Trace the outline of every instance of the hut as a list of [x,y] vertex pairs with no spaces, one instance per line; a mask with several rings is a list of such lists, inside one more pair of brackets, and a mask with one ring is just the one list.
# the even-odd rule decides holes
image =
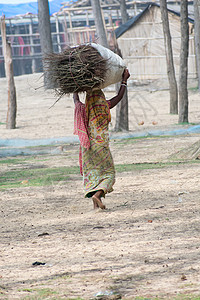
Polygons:
[[[120,0],[101,0],[101,4],[104,21],[110,48],[114,50],[115,46],[114,30],[116,29],[116,34],[120,48],[134,79],[155,79],[161,76],[166,76],[166,65],[165,61],[163,36],[159,5],[156,4],[157,0],[150,4],[144,0],[126,1],[127,9],[130,19],[127,23],[117,27],[121,24],[120,7]],[[11,5],[0,5],[0,11],[6,14],[6,25],[7,37],[12,46],[12,50],[14,70],[14,75],[19,75],[33,73],[42,71],[42,57],[38,24],[37,7],[37,1],[34,0],[34,4],[30,1],[29,5],[14,5],[13,10]],[[50,7],[50,16],[53,50],[56,53],[60,52],[67,46],[96,41],[96,30],[90,0],[76,0],[64,2],[60,0],[49,1]],[[180,41],[180,16],[171,9],[170,12],[170,18],[171,30],[173,37],[174,55],[176,63],[176,68],[178,72]],[[194,37],[191,32],[189,66],[190,64],[189,76],[195,76],[196,70],[194,52]],[[0,78],[5,76],[3,51],[0,31]],[[180,1],[172,0],[167,3],[172,7],[180,8]],[[193,27],[193,20],[190,18],[190,32]]]
[[[6,26],[7,38],[10,42],[12,47],[12,51],[14,71],[14,75],[28,74],[42,71],[42,57],[38,24],[37,7],[37,1],[28,3],[27,4],[9,5],[1,4],[1,0],[0,1],[0,13],[4,13],[6,17]],[[65,4],[60,0],[49,1],[50,7],[50,18],[53,49],[55,53],[61,52],[65,47],[94,41],[97,39],[94,19],[91,6],[87,6],[89,1],[70,1],[70,3]],[[120,20],[118,12],[119,7],[119,3],[112,6],[111,1],[108,2],[110,3],[102,5],[105,13],[105,26],[109,35],[117,25],[112,24]],[[0,77],[4,77],[5,75],[3,51],[2,47],[1,30],[0,28]],[[113,23],[110,24],[110,6],[115,9],[112,16]]]
[[[115,30],[117,41],[123,57],[129,69],[134,80],[138,81],[163,79],[167,77],[167,69],[165,52],[164,39],[160,6],[155,3],[149,3],[143,11]],[[180,50],[181,41],[180,20],[180,12],[168,8],[169,23],[172,40],[174,62],[176,75],[179,76]],[[193,28],[194,26],[194,19],[190,17],[188,18],[189,28],[189,47],[188,70],[188,78],[196,78],[197,74],[195,57],[194,34]]]

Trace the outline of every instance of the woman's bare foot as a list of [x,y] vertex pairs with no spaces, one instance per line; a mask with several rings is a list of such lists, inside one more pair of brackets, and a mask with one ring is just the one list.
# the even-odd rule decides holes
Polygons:
[[94,200],[94,195],[92,198],[94,207],[94,209],[98,209],[99,207],[98,202],[97,202],[95,198]]
[[93,203],[94,205],[94,209],[101,208],[101,209],[105,209],[106,208],[104,204],[102,203],[101,199],[98,199],[95,195],[93,196],[92,197]]
[[101,190],[99,191],[97,191],[92,197],[93,202],[94,206],[94,210],[95,209],[99,208],[104,209],[106,208],[104,204],[102,203],[101,198],[103,194],[103,191]]

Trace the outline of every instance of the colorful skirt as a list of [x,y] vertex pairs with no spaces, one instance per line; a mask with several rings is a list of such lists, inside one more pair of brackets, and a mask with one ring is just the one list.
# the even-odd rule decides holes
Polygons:
[[115,182],[115,170],[112,156],[108,144],[107,146],[103,145],[93,142],[91,146],[88,150],[82,147],[82,156],[83,178],[84,183],[85,197],[91,198],[95,193],[95,192],[99,190],[103,190],[104,194],[109,193],[113,191],[113,186]]

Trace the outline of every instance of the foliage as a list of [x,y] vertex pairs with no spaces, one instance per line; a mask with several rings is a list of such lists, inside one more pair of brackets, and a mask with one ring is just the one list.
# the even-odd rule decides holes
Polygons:
[[[189,162],[168,162],[164,163],[160,162],[156,162],[154,163],[143,163],[125,164],[119,164],[115,166],[117,172],[124,172],[140,170],[151,169],[157,169],[169,167],[175,165],[187,163]],[[196,162],[194,161],[190,161],[190,163],[194,163]],[[197,161],[196,161],[197,164],[199,162]]]
[[[4,159],[0,160],[0,165],[7,164],[9,165],[9,170],[1,171],[0,184],[0,189],[16,188],[24,186],[49,186],[49,185],[62,183],[63,185],[68,183],[68,181],[77,178],[71,175],[80,175],[79,166],[71,166],[55,167],[51,168],[43,165],[38,165],[31,162],[30,158],[8,159]],[[161,163],[163,162],[149,163],[121,164],[115,165],[116,171],[120,173],[122,172],[139,171],[137,170],[153,169],[164,168],[179,164],[184,164],[188,163],[187,161],[185,162],[169,162]],[[200,161],[190,161],[190,163],[197,163]]]
[[27,169],[23,168],[23,164],[21,168],[12,168],[14,169],[8,171],[2,172],[0,180],[0,189],[11,188],[16,188],[22,186],[46,186],[51,185],[57,183],[61,181],[64,185],[70,178],[69,175],[76,174],[80,173],[79,172],[79,168],[77,167],[68,167],[46,168],[37,168],[39,167],[34,168],[31,166]]

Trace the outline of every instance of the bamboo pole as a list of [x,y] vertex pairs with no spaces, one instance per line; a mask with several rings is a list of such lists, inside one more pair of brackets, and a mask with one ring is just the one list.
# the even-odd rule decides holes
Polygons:
[[89,27],[89,17],[87,9],[86,12],[86,19],[87,33],[87,42],[90,42],[90,38]]
[[2,40],[4,56],[5,68],[7,80],[8,90],[8,107],[6,124],[6,128],[9,129],[15,129],[16,127],[16,114],[17,110],[16,93],[13,71],[13,65],[12,58],[11,47],[10,43],[6,40],[6,30],[5,17],[4,15],[1,19],[1,28]]
[[[33,38],[33,24],[32,17],[30,17],[31,22],[30,22],[29,26],[30,42],[31,46],[30,46],[31,48],[31,52],[30,54],[33,58],[34,54],[34,48],[33,43],[34,45]],[[35,73],[36,71],[36,59],[32,58],[32,62],[31,67],[32,69],[32,73]]]
[[66,44],[68,45],[69,43],[68,29],[67,26],[66,13],[64,13],[64,29],[65,43]]
[[60,36],[59,27],[59,22],[57,14],[56,17],[56,35],[57,39],[58,51],[61,52],[62,51],[61,46]]
[[106,36],[107,41],[108,39],[108,34],[106,26],[105,18],[104,15],[103,10],[101,7],[101,12],[103,23]]
[[70,11],[68,11],[68,15],[69,19],[70,28],[72,36],[72,43],[74,46],[75,42],[75,39],[73,31],[73,27],[72,22]]
[[196,64],[198,80],[198,89],[200,93],[200,19],[199,21],[200,15],[200,1],[198,0],[194,0],[194,13],[195,23],[194,27],[195,35],[195,46],[196,60]]

